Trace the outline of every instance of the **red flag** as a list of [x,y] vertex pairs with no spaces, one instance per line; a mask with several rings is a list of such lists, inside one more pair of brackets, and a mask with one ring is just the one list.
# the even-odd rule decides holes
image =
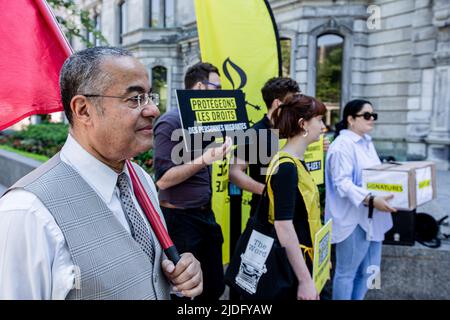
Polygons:
[[[0,130],[5,128],[28,116],[35,114],[45,114],[62,110],[59,88],[59,74],[63,63],[72,52],[70,47],[59,28],[57,23],[48,6],[44,0],[0,0]],[[167,256],[176,264],[180,259],[179,255],[141,183],[131,164],[128,162],[133,181],[136,196],[151,224],[159,241],[163,247]]]
[[62,110],[62,106],[59,91],[59,73],[65,59],[71,54],[71,50],[47,4],[44,0],[1,0],[0,6],[0,130],[9,126],[28,116],[35,114],[46,114]]

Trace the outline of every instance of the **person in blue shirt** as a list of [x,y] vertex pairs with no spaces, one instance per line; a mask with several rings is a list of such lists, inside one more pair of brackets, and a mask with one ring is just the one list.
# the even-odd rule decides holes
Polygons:
[[[333,280],[333,300],[362,300],[372,283],[370,280],[379,276],[382,243],[385,234],[392,226],[392,218],[390,212],[397,211],[388,204],[393,195],[373,197],[362,185],[362,170],[381,163],[371,139],[368,133],[372,131],[378,116],[374,111],[371,102],[363,100],[351,100],[345,107],[342,121],[336,125],[336,138],[331,145],[327,153],[325,169],[326,194],[325,217],[326,221],[332,218],[332,243],[336,244],[336,257],[335,274]],[[372,201],[374,210],[372,219],[369,219],[368,205]]]

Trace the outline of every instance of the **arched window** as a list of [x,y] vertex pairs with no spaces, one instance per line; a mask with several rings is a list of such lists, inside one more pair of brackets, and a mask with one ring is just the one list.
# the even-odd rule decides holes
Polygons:
[[292,42],[290,38],[280,38],[280,42],[282,61],[282,76],[285,77],[291,77],[290,73],[291,67],[291,58],[292,46]]
[[316,97],[323,102],[327,105],[326,126],[333,126],[339,121],[340,117],[342,82],[342,75],[344,40],[342,36],[327,33],[322,35],[317,38],[317,54],[316,59],[317,63],[316,84]]
[[167,98],[168,94],[167,89],[167,70],[165,67],[161,66],[156,66],[152,68],[152,90],[154,93],[158,93],[160,97],[159,108],[159,109],[162,115],[167,109]]

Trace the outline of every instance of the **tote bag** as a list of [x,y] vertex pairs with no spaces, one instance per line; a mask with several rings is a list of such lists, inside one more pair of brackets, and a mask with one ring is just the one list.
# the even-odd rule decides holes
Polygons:
[[265,189],[261,198],[254,216],[250,218],[243,233],[239,239],[225,275],[225,282],[233,289],[240,294],[242,299],[273,300],[295,298],[298,282],[287,256],[285,248],[280,245],[274,226],[268,222],[268,212],[269,200]]

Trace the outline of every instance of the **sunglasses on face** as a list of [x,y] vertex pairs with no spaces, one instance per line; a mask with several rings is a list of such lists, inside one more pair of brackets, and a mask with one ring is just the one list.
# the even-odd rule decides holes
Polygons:
[[357,114],[353,117],[355,118],[358,117],[362,117],[366,120],[370,120],[372,116],[373,118],[373,120],[376,121],[378,117],[378,115],[379,114],[375,113],[366,112],[362,114]]

